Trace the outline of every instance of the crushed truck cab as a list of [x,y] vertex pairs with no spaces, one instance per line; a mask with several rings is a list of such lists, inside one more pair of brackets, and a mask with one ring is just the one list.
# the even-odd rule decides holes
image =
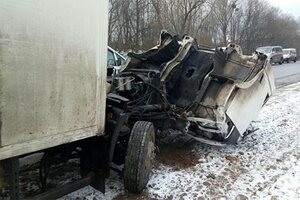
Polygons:
[[195,40],[189,36],[180,37],[171,35],[167,31],[162,31],[158,45],[140,54],[130,53],[126,64],[121,67],[121,72],[113,78],[111,93],[126,99],[126,112],[130,113],[130,119],[135,119],[152,121],[160,129],[170,128],[180,130],[202,142],[218,145],[234,144],[241,138],[251,122],[257,116],[260,109],[272,94],[275,88],[273,74],[271,66],[267,61],[267,57],[257,52],[250,56],[243,55],[241,47],[235,44],[229,44],[225,50],[216,48],[215,51],[199,48]]

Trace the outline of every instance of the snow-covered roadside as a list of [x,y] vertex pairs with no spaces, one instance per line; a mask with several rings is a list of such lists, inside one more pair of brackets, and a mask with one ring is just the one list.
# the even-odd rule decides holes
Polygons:
[[[165,148],[169,145],[174,150],[165,152],[158,156],[158,161],[148,184],[147,188],[143,194],[139,196],[128,196],[124,190],[122,182],[116,174],[106,181],[106,196],[90,187],[84,188],[61,199],[74,199],[78,198],[95,199],[141,199],[230,199],[300,199],[300,119],[300,82],[277,90],[274,95],[261,111],[256,121],[252,123],[253,128],[258,130],[247,136],[238,146],[214,147],[192,142],[185,137],[175,137],[177,143],[182,145],[177,147],[172,144],[174,141],[165,144]],[[171,160],[176,157],[176,162]]]

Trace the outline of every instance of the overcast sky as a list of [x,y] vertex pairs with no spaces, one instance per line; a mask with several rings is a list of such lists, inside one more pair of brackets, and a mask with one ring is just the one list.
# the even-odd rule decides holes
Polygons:
[[296,19],[300,18],[300,0],[268,0],[268,2],[272,5],[281,9],[283,13],[285,13],[293,15]]

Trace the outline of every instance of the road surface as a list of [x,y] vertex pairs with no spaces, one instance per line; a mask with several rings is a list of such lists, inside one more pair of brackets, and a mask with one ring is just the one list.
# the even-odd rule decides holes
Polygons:
[[286,85],[300,81],[300,61],[299,61],[295,63],[291,62],[292,63],[285,63],[281,65],[275,64],[277,65],[273,65],[273,70],[275,79],[275,83],[277,87],[285,86]]

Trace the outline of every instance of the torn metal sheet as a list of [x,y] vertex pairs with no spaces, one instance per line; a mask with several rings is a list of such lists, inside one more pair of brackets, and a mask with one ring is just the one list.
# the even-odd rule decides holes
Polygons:
[[263,105],[269,98],[275,88],[273,74],[270,64],[266,60],[266,56],[257,52],[252,55],[243,55],[241,47],[235,44],[229,44],[226,49],[218,48],[214,50],[200,49],[193,38],[186,35],[182,37],[162,31],[158,45],[140,54],[132,53],[128,54],[129,58],[118,74],[113,77],[111,83],[111,93],[115,93],[128,99],[127,110],[131,115],[131,120],[145,120],[154,122],[157,127],[161,129],[171,128],[180,130],[197,138],[202,141],[214,141],[224,143],[236,143],[246,130],[250,123],[254,119]]

